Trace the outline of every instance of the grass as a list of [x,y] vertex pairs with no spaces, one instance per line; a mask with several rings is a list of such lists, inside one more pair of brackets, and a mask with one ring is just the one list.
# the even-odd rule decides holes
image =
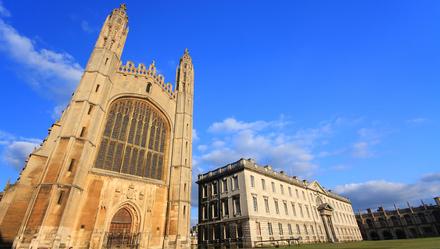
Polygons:
[[320,244],[303,244],[299,246],[293,246],[287,248],[316,249],[331,249],[335,248],[342,249],[440,249],[440,236],[435,238],[408,239],[402,240],[394,240],[372,241],[351,242],[343,243],[336,243],[332,244],[328,243]]

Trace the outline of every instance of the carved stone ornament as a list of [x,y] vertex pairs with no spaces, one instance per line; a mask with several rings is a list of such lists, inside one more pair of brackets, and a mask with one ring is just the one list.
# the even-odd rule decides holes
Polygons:
[[131,184],[128,189],[126,193],[126,195],[127,199],[132,200],[136,200],[136,192],[137,192],[135,188],[134,189],[134,185]]

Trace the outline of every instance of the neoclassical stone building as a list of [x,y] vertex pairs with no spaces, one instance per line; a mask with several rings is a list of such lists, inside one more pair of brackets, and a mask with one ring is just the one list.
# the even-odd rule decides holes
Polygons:
[[181,58],[177,70],[175,89],[157,72],[154,63],[148,66],[140,63],[137,67],[131,62],[121,64],[121,56],[128,33],[128,18],[125,4],[110,13],[103,26],[79,84],[61,118],[50,129],[47,137],[39,148],[32,152],[17,182],[4,192],[0,204],[0,236],[3,244],[12,243],[15,248],[128,248],[185,248],[189,246],[190,198],[191,180],[194,74],[192,60],[187,50]]
[[232,244],[245,247],[255,247],[274,244],[275,241],[301,237],[300,243],[352,241],[363,240],[356,222],[351,203],[348,199],[326,190],[316,181],[310,182],[286,175],[284,172],[276,172],[269,166],[259,166],[251,159],[241,159],[236,162],[198,176],[199,194],[199,209],[198,242],[200,247],[222,244]]
[[356,216],[362,235],[365,240],[382,240],[395,239],[418,238],[425,237],[440,236],[440,197],[434,197],[436,205],[427,205],[423,203],[421,206],[413,207],[408,204],[408,208],[399,208],[397,207],[393,210],[386,210],[382,207],[379,207],[376,212],[369,209],[364,213],[359,212]]

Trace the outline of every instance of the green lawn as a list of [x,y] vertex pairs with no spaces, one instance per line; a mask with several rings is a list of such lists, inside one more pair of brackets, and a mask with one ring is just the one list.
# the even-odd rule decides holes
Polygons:
[[299,246],[288,247],[290,248],[313,249],[330,249],[334,248],[343,249],[440,249],[440,237],[435,238],[412,239],[400,240],[373,241],[352,242],[348,243],[336,243],[332,244],[328,243],[324,244],[303,244]]

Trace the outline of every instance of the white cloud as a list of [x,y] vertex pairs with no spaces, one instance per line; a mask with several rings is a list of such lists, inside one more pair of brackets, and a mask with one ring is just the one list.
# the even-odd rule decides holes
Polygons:
[[440,182],[440,173],[432,173],[424,175],[421,179],[421,181],[426,182]]
[[11,14],[4,6],[2,1],[0,1],[0,16],[5,17],[10,17],[11,15]]
[[95,30],[93,29],[87,21],[83,20],[81,22],[81,28],[84,32],[89,33],[94,33]]
[[390,207],[395,203],[401,204],[407,201],[416,201],[422,199],[430,199],[437,195],[440,191],[440,173],[435,173],[423,177],[418,181],[411,184],[395,182],[391,182],[384,180],[374,180],[358,183],[353,183],[336,186],[334,190],[336,192],[351,199],[354,207],[358,209],[374,208],[379,206]]
[[196,141],[199,140],[199,137],[197,132],[196,129],[193,129],[192,132],[192,141]]
[[195,155],[201,165],[207,168],[218,167],[237,160],[241,158],[254,158],[258,163],[271,165],[276,169],[283,170],[292,175],[310,175],[318,166],[312,162],[315,157],[311,151],[312,143],[329,130],[329,127],[320,127],[316,129],[305,130],[301,130],[290,136],[285,133],[283,128],[288,124],[283,118],[273,121],[264,121],[246,122],[227,117],[224,121],[213,123],[207,130],[215,135],[212,142],[208,145],[204,145],[199,148],[200,155]]
[[335,171],[344,171],[350,169],[351,167],[347,165],[341,164],[337,164],[339,165],[335,165],[330,168],[331,169]]
[[306,145],[314,145],[317,140],[330,135],[333,133],[334,126],[336,126],[337,125],[338,119],[334,120],[336,121],[329,121],[321,122],[321,123],[318,127],[314,128],[303,129],[296,132],[295,136],[295,140],[299,143]]
[[352,146],[352,156],[356,158],[367,158],[374,157],[376,154],[373,148],[381,142],[382,132],[378,131],[378,130],[370,128],[362,128],[358,130],[358,142],[354,143]]
[[[17,70],[17,74],[22,77],[36,90],[40,93],[54,100],[58,103],[65,103],[70,97],[83,72],[83,68],[78,64],[70,54],[63,52],[57,52],[43,48],[38,49],[34,40],[18,32],[14,27],[9,24],[2,18],[0,18],[0,51],[6,55],[18,65]],[[5,14],[9,12],[0,3],[0,12],[4,18]]]
[[370,144],[367,142],[358,142],[354,144],[353,145],[353,156],[357,158],[368,158],[373,156],[375,154],[371,151],[370,150]]
[[198,148],[197,149],[201,152],[203,152],[207,150],[208,148],[208,146],[206,145],[200,145],[196,147]]
[[406,120],[406,123],[414,125],[423,124],[421,123],[425,123],[429,120],[428,119],[420,117],[416,117],[418,118],[414,118]]
[[29,138],[17,137],[9,133],[0,130],[0,138],[1,160],[10,166],[15,168],[18,170],[22,168],[26,159],[33,150],[38,147],[41,142],[40,139]]
[[24,166],[24,163],[26,159],[29,155],[35,148],[39,146],[39,143],[32,142],[26,141],[14,141],[12,142],[6,146],[3,157],[6,163],[18,169]]
[[56,120],[61,117],[62,114],[66,107],[66,104],[60,104],[58,105],[57,105],[53,108],[52,113],[51,115],[52,119]]
[[270,123],[263,121],[257,121],[248,123],[242,121],[238,121],[234,118],[226,118],[226,119],[220,122],[216,122],[211,125],[208,129],[208,131],[215,133],[224,132],[238,132],[238,131],[251,129],[252,130],[260,130],[268,126]]

